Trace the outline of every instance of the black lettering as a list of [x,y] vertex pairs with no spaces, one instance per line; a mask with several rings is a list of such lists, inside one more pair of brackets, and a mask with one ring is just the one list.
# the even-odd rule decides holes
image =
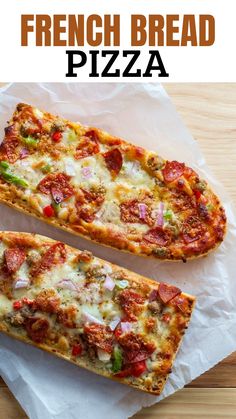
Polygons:
[[119,77],[120,75],[120,70],[118,69],[116,69],[114,73],[110,72],[109,71],[117,58],[119,54],[119,51],[117,50],[110,50],[106,51],[102,51],[102,57],[106,57],[107,55],[111,55],[111,57],[108,62],[101,74],[102,77]]
[[[87,57],[85,53],[83,51],[71,50],[66,50],[66,54],[68,55],[68,73],[66,73],[66,77],[77,77],[77,73],[73,73],[75,72],[73,71],[75,68],[79,68],[85,65],[87,61]],[[76,63],[74,62],[74,58],[75,56],[79,56],[80,57],[80,61]]]
[[127,58],[130,54],[132,56],[124,71],[123,72],[123,77],[140,77],[141,75],[141,70],[139,69],[136,70],[136,72],[130,72],[134,65],[140,55],[140,51],[138,50],[124,50],[123,52],[123,56]]
[[99,73],[97,71],[97,57],[99,53],[99,51],[95,50],[90,50],[89,52],[91,55],[91,72],[89,73],[89,77],[99,77]]
[[[158,50],[154,51],[149,51],[150,57],[149,62],[146,69],[145,73],[143,73],[143,77],[152,77],[152,71],[155,70],[159,70],[160,74],[159,73],[158,77],[169,77],[169,73],[166,72],[164,65],[161,58],[160,54]],[[154,60],[156,59],[157,61],[157,65],[154,65]]]

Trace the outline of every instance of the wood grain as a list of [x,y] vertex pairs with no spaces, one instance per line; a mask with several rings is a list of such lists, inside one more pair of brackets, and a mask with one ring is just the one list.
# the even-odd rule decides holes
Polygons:
[[209,166],[214,174],[224,185],[230,194],[236,205],[236,187],[235,183],[236,165],[236,84],[226,83],[214,83],[210,84],[200,83],[189,83],[187,84],[170,84],[164,85],[167,91],[176,107],[184,122],[193,136],[198,142]]
[[[202,387],[207,388],[228,388],[232,387],[236,388],[236,352],[235,352],[217,365],[190,383],[187,387],[190,388],[198,388]],[[235,412],[235,418],[236,416],[236,410]]]
[[133,417],[136,419],[152,419],[156,418],[165,419],[211,419],[221,419],[236,418],[236,388],[226,389],[203,389],[205,388],[193,389],[187,388],[178,392],[161,402],[157,405],[143,410]]
[[6,386],[0,388],[0,415],[1,419],[26,419],[27,417],[26,415],[12,394],[8,389]]
[[[223,183],[236,205],[236,185],[235,180],[236,176],[236,84],[223,83],[225,84],[204,84],[186,83],[188,84],[167,84],[165,87],[177,109],[193,136],[198,142],[209,166],[218,179]],[[150,419],[158,417],[162,419],[221,419],[236,418],[236,352],[216,366],[195,380],[184,389],[154,406],[144,409],[133,417],[133,419]],[[0,380],[0,419],[26,419],[27,417],[2,380]]]

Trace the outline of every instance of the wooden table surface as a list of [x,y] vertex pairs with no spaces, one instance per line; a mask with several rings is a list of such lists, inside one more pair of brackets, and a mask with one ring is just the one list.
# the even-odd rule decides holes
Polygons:
[[[230,193],[233,200],[236,205],[236,185],[235,181],[236,169],[236,84],[167,84],[165,87],[185,123],[200,146],[212,171],[225,186]],[[156,417],[163,419],[207,419],[211,418],[218,419],[236,418],[236,352],[215,367],[194,381],[190,385],[154,406],[144,409],[132,418],[135,419],[150,419]],[[0,378],[0,419],[22,419],[27,417],[8,389],[4,382]]]

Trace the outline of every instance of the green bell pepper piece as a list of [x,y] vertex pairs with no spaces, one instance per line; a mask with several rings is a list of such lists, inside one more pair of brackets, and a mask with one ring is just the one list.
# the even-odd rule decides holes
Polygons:
[[4,171],[10,168],[10,166],[8,162],[6,161],[1,161],[0,164],[0,169],[4,170]]
[[7,182],[12,183],[18,186],[25,187],[25,188],[29,186],[28,182],[9,172],[3,171],[5,172],[1,172],[1,175]]
[[171,210],[167,210],[164,212],[164,216],[165,220],[171,220],[173,216],[173,212]]
[[115,282],[118,289],[122,289],[126,288],[129,284],[130,283],[126,280],[116,280]]
[[26,137],[22,137],[24,143],[29,146],[34,147],[37,145],[38,141],[38,140],[30,136]]
[[121,370],[122,366],[122,364],[123,358],[121,349],[117,346],[115,346],[114,349],[113,353],[113,357],[112,372],[115,373],[119,372]]
[[68,139],[71,143],[72,142],[78,139],[78,136],[75,131],[71,129],[68,134]]
[[61,206],[59,202],[58,204],[54,202],[51,203],[53,204],[51,204],[56,213],[60,210]]
[[44,173],[50,173],[51,171],[51,165],[49,164],[47,164],[41,168],[41,171]]

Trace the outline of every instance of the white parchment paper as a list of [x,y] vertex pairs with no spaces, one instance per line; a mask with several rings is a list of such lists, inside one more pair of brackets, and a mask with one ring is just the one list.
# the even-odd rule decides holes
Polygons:
[[1,205],[0,210],[0,229],[36,232],[65,242],[81,249],[88,249],[98,256],[155,279],[172,283],[197,296],[197,305],[171,374],[161,398],[148,395],[100,377],[54,357],[42,351],[1,335],[0,340],[0,373],[30,418],[35,419],[95,419],[111,418],[116,419],[125,419],[138,411],[141,407],[150,405],[173,393],[214,365],[236,349],[236,275],[235,271],[236,251],[236,220],[230,199],[222,187],[209,172],[198,146],[184,126],[161,85],[155,84],[108,84],[12,84],[0,90],[0,132],[3,137],[3,129],[18,102],[26,102],[73,120],[100,127],[112,133],[159,152],[163,157],[184,161],[192,166],[208,180],[220,196],[225,206],[228,219],[228,232],[225,240],[216,252],[203,259],[182,263],[171,263],[141,258],[94,244],[84,239],[73,236]]

